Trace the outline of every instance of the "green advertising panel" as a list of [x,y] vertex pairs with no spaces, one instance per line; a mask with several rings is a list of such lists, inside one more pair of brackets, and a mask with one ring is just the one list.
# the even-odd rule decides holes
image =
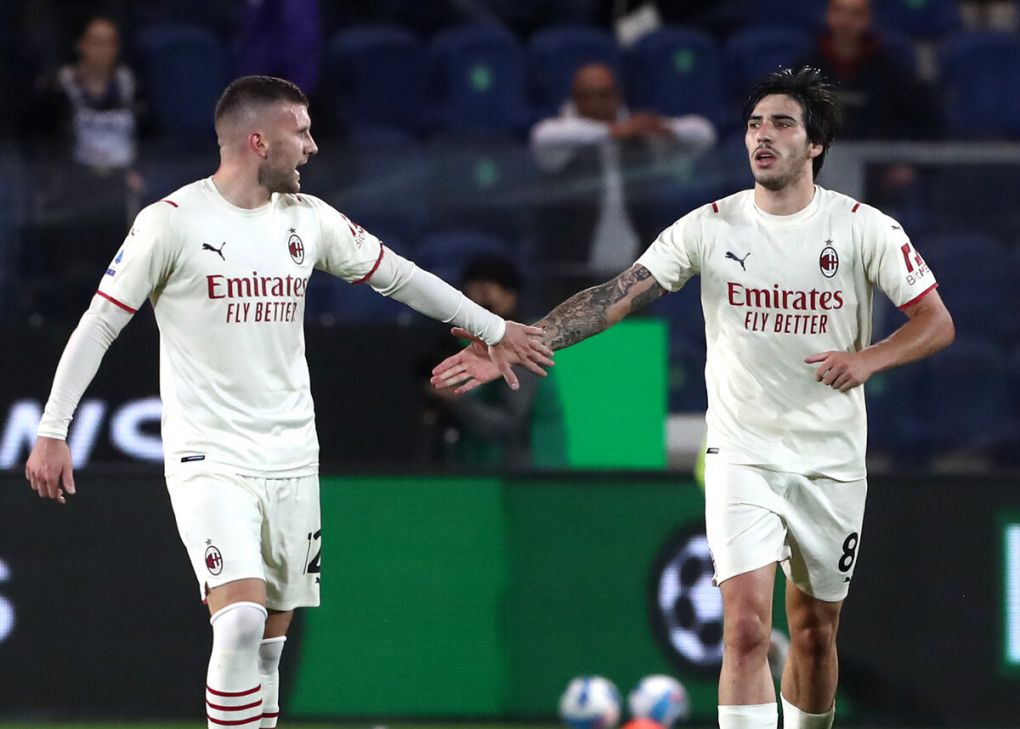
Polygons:
[[595,337],[556,353],[556,372],[568,435],[568,463],[575,468],[612,468],[663,469],[666,463],[665,427],[667,402],[667,330],[664,320],[647,319],[625,321]]
[[499,622],[505,587],[504,523],[499,481],[491,479],[363,478],[322,480],[322,607],[303,612],[304,632],[301,657],[290,707],[295,715],[498,715],[502,709],[503,661],[502,634]]

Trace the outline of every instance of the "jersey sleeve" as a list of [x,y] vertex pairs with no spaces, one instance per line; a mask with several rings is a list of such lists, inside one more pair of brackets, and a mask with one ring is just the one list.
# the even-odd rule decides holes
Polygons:
[[122,245],[107,268],[98,287],[97,294],[132,314],[142,305],[152,292],[161,289],[172,269],[178,243],[172,220],[174,208],[162,201],[147,207],[140,211]]
[[381,241],[331,206],[315,198],[311,198],[316,208],[321,228],[321,236],[317,268],[352,283],[366,283],[378,268],[384,254],[384,249]]
[[897,221],[890,217],[875,211],[874,218],[867,227],[864,243],[864,265],[868,280],[878,286],[895,305],[902,309],[915,303],[938,286],[935,276]]
[[701,262],[701,228],[700,221],[695,210],[674,223],[662,232],[642,255],[638,258],[637,263],[647,268],[661,286],[671,292],[678,291],[691,278],[700,272]]

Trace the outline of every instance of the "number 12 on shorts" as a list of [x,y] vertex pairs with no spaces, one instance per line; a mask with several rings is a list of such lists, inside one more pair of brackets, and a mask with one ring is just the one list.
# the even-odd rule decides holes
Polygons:
[[[321,537],[321,528],[313,533],[308,533],[308,548],[306,554],[306,567],[304,571],[305,574],[316,574],[320,573]],[[311,556],[314,550],[314,556]]]
[[838,569],[842,572],[846,573],[850,570],[854,563],[859,540],[859,536],[858,532],[853,532],[848,535],[844,541],[842,546],[843,552],[838,564]]

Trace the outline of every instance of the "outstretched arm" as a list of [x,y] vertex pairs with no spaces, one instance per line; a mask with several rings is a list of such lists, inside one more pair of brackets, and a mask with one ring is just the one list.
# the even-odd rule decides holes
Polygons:
[[[636,264],[612,280],[577,293],[559,305],[534,325],[544,331],[543,341],[552,350],[563,349],[603,331],[662,295],[666,292],[643,265]],[[432,383],[438,390],[456,386],[456,393],[466,392],[499,376],[499,371],[490,359],[482,343],[475,340],[465,349],[441,363],[433,371]],[[454,335],[465,337],[469,333],[455,328]]]

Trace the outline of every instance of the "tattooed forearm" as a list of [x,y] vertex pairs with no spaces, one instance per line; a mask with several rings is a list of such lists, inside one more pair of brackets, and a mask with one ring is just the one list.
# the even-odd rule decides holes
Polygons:
[[555,350],[562,349],[603,331],[619,321],[628,314],[644,306],[664,293],[664,289],[651,277],[651,273],[641,265],[635,265],[611,281],[585,290],[574,295],[558,306],[535,325],[545,329],[545,343]]

